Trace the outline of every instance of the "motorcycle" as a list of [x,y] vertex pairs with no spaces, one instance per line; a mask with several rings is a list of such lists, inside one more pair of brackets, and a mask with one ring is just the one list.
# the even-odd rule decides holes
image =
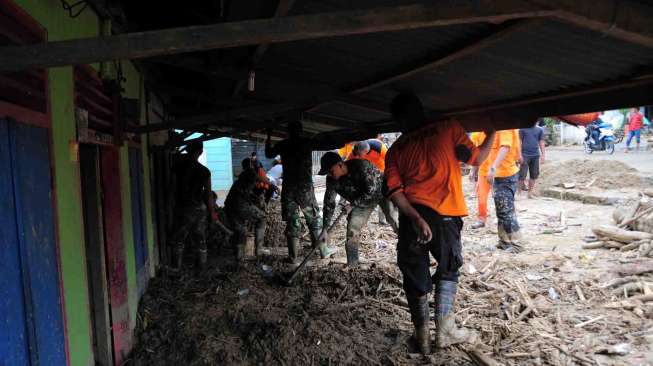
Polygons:
[[[587,154],[590,154],[594,151],[606,151],[610,154],[613,154],[615,150],[615,137],[612,124],[601,121],[587,126],[586,131],[587,135],[584,141],[584,149]],[[593,127],[598,131],[598,136],[595,141],[592,131]]]

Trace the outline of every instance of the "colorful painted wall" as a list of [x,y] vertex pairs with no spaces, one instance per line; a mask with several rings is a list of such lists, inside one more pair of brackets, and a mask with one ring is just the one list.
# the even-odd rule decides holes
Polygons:
[[[71,365],[94,365],[91,340],[84,239],[80,182],[80,166],[75,144],[76,135],[73,72],[73,67],[58,67],[49,70],[49,89],[52,130],[52,148],[55,191],[57,206],[55,210],[58,220],[58,237],[68,354]],[[61,0],[12,0],[20,7],[33,17],[47,32],[48,41],[53,41],[96,36],[106,32],[109,26],[101,22],[90,7],[74,19],[62,7]],[[125,247],[125,264],[128,288],[129,328],[134,329],[138,299],[131,197],[128,146],[124,144],[119,151],[123,239]],[[143,142],[142,154],[145,236],[149,253],[153,253],[156,249],[154,244],[149,159],[147,148]],[[122,61],[125,80],[123,96],[141,100],[141,124],[144,120],[144,83],[140,74],[130,62]],[[92,65],[97,71],[102,70],[105,77],[114,74],[113,64],[105,65]],[[146,261],[149,274],[153,274],[156,262]]]

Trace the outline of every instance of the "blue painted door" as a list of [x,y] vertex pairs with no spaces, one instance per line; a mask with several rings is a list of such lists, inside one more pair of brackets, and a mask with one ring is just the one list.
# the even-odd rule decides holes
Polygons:
[[[13,216],[15,236],[15,240],[8,240],[3,248],[10,248],[7,252],[15,252],[19,254],[16,262],[10,266],[21,277],[20,286],[12,295],[17,298],[22,296],[22,306],[17,299],[9,311],[16,313],[22,312],[23,318],[19,317],[8,331],[20,333],[24,330],[24,334],[13,340],[18,348],[25,344],[26,339],[29,362],[17,357],[17,364],[46,365],[66,365],[61,299],[59,283],[58,256],[55,239],[52,200],[48,131],[45,129],[12,122],[5,122],[10,164],[2,170],[10,175],[11,191],[5,187],[0,189],[13,196],[14,214],[6,217]],[[6,180],[2,179],[0,186],[5,186]],[[9,239],[11,235],[3,235]],[[18,324],[21,318],[23,324]]]
[[24,299],[23,292],[23,280],[21,272],[20,256],[16,218],[10,150],[8,123],[0,118],[0,255],[0,315],[0,359],[8,365],[24,365],[29,364],[29,358]]
[[130,177],[131,199],[133,229],[135,252],[135,258],[137,274],[137,288],[140,297],[145,290],[148,277],[148,269],[146,264],[148,258],[147,241],[145,225],[144,197],[143,192],[143,167],[141,153],[139,149],[133,148],[129,148],[129,163]]

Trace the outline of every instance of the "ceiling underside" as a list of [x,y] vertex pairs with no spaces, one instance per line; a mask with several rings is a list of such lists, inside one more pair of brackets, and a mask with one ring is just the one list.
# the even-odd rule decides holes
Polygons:
[[[553,18],[525,18],[498,23],[474,23],[322,38],[203,51],[141,59],[140,63],[148,72],[150,89],[163,97],[171,118],[181,122],[175,127],[245,133],[273,128],[278,135],[282,135],[283,123],[298,118],[304,121],[306,130],[312,133],[361,130],[376,132],[398,130],[390,121],[387,105],[398,92],[413,91],[420,96],[431,115],[464,117],[494,111],[515,111],[527,117],[577,113],[642,103],[641,90],[650,90],[649,76],[653,75],[653,48]],[[319,13],[416,3],[416,1],[378,0],[303,0],[291,1],[247,0],[189,0],[153,6],[152,2],[125,1],[121,4],[126,22],[123,27],[129,32],[265,18]],[[510,119],[496,127],[515,127],[532,122]],[[254,91],[247,90],[250,71],[254,72]],[[183,123],[197,116],[208,116],[204,122]],[[621,85],[636,85],[620,93]],[[472,120],[470,128],[483,128]],[[526,107],[535,113],[523,113]]]

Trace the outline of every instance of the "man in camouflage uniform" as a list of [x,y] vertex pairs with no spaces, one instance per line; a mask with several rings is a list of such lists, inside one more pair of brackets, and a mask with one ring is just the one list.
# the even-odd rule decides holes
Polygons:
[[283,219],[286,223],[286,235],[290,262],[297,264],[300,247],[300,209],[304,215],[310,233],[313,246],[319,246],[321,257],[325,258],[331,256],[335,250],[327,247],[325,242],[317,240],[322,229],[319,206],[315,197],[312,176],[312,150],[327,150],[340,146],[341,142],[336,139],[313,139],[302,137],[303,128],[300,122],[294,121],[288,125],[289,138],[281,141],[272,147],[270,132],[268,130],[265,152],[267,159],[280,155],[284,165],[283,178],[283,187],[281,197]]
[[186,239],[190,238],[195,242],[197,249],[197,262],[200,270],[205,269],[207,262],[207,250],[206,239],[208,212],[212,212],[212,197],[210,171],[197,161],[203,150],[202,142],[187,145],[187,154],[181,158],[175,167],[175,171],[177,194],[177,201],[176,210],[179,214],[177,225],[170,237],[171,246],[175,248],[176,269],[181,269],[183,261],[183,253]]
[[347,263],[351,266],[359,264],[359,244],[361,231],[376,207],[380,205],[383,211],[390,219],[392,227],[398,227],[389,214],[389,202],[382,195],[383,176],[379,169],[367,160],[357,159],[342,161],[341,157],[335,152],[326,152],[321,159],[321,168],[318,174],[327,175],[326,190],[324,200],[324,209],[323,230],[319,239],[326,242],[328,234],[327,230],[336,206],[336,194],[349,201],[351,208],[348,217],[346,247]]
[[230,225],[234,231],[234,236],[233,238],[236,251],[236,258],[239,262],[243,259],[248,225],[253,222],[255,226],[255,238],[256,256],[262,255],[263,250],[264,238],[266,227],[266,216],[263,192],[256,188],[261,179],[256,172],[251,160],[247,158],[242,161],[243,170],[231,187],[225,201],[225,209]]

